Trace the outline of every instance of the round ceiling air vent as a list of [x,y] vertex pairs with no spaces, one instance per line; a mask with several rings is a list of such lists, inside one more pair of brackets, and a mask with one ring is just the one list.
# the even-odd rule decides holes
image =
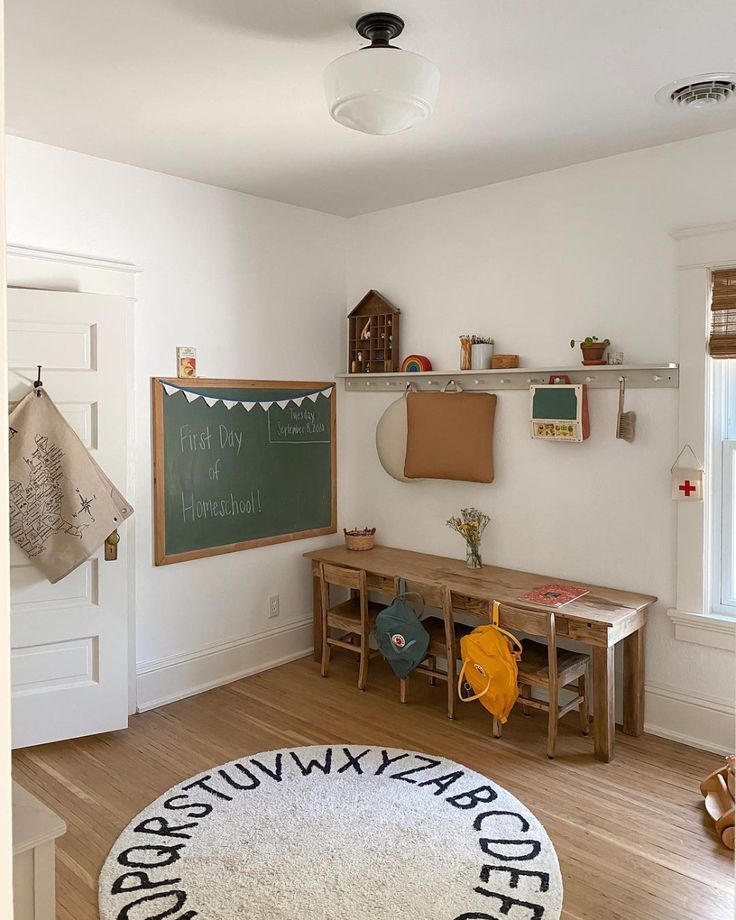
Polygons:
[[707,108],[736,99],[736,73],[705,73],[674,82],[660,89],[656,96],[657,101],[664,105],[672,105],[685,108]]

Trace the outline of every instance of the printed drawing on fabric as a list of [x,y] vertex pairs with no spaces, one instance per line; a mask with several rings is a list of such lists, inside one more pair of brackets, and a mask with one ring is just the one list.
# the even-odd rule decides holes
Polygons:
[[51,583],[56,583],[92,556],[102,545],[107,537],[129,518],[134,510],[99,466],[73,429],[44,390],[38,388],[29,393],[12,411],[9,418],[10,536]]
[[[57,445],[50,445],[47,437],[38,434],[34,437],[36,446],[30,457],[22,457],[28,469],[27,484],[11,479],[10,484],[10,535],[31,559],[43,552],[50,537],[55,534],[62,533],[81,539],[83,531],[90,523],[73,524],[62,517],[63,482],[64,476],[62,464],[65,454]],[[82,510],[88,510],[82,502]],[[11,437],[15,433],[11,427]]]

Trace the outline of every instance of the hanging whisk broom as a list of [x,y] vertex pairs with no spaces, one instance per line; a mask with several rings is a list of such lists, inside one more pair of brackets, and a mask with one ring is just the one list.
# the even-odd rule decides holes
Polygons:
[[624,412],[625,377],[619,377],[619,395],[617,419],[616,430],[616,438],[632,442],[635,436],[636,418],[636,413],[632,411]]

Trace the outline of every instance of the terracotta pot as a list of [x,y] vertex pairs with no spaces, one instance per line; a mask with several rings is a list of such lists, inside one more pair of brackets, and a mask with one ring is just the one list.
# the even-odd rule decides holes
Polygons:
[[603,343],[596,343],[589,345],[581,343],[580,347],[583,355],[583,365],[602,365],[606,363],[603,357],[608,346]]

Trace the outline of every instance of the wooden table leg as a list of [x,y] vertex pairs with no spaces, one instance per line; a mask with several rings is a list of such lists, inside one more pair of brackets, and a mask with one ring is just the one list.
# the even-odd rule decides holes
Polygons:
[[313,657],[315,661],[321,661],[322,645],[321,616],[321,606],[320,583],[317,567],[314,567],[312,575],[313,599],[313,640],[314,646]]
[[643,625],[640,629],[625,638],[623,651],[624,657],[623,710],[623,732],[629,735],[640,736],[644,730],[644,687],[645,647],[644,643],[645,629]]
[[615,690],[614,645],[607,648],[595,646],[593,650],[593,723],[594,750],[596,759],[610,763],[614,755],[615,715]]

